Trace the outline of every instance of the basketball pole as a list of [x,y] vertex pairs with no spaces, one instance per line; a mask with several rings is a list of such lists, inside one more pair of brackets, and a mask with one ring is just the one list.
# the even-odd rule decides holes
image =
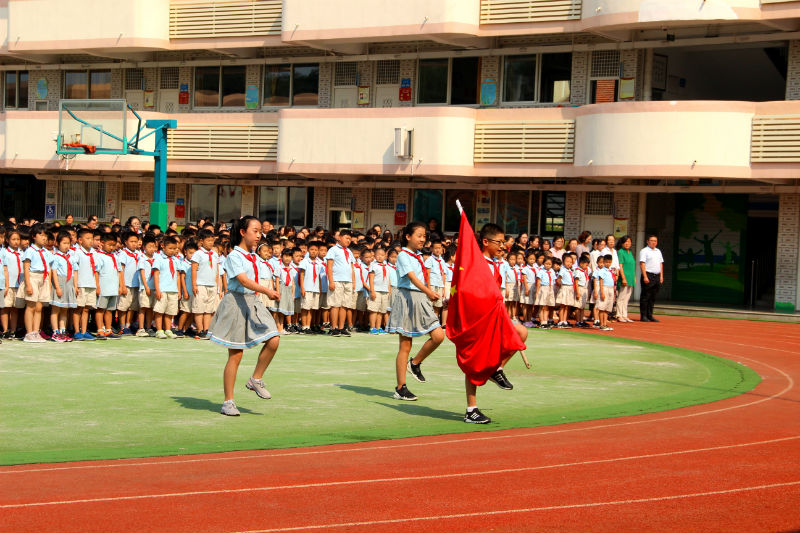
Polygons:
[[146,120],[146,127],[154,130],[154,141],[155,147],[154,154],[154,187],[153,200],[150,206],[150,223],[158,225],[162,231],[166,230],[168,217],[167,198],[167,133],[168,129],[176,129],[177,125],[176,120]]

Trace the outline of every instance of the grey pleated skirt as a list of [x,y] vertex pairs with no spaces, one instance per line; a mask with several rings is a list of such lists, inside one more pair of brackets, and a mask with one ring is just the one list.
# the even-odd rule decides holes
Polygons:
[[51,305],[62,308],[68,308],[72,309],[77,307],[77,301],[74,284],[72,280],[68,281],[66,280],[66,276],[58,275],[59,286],[62,288],[62,297],[58,298],[55,288],[51,289],[52,298]]
[[408,337],[418,337],[427,334],[441,326],[433,309],[432,303],[426,295],[419,291],[415,291],[403,288],[392,291],[391,302],[391,309],[387,329],[389,333],[396,333]]
[[287,286],[281,280],[279,289],[280,297],[280,301],[277,302],[275,310],[285,316],[295,315],[295,288],[294,284]]
[[223,298],[210,324],[207,336],[213,341],[229,348],[236,349],[250,348],[271,338],[279,335],[276,325],[272,317],[256,294],[247,294],[228,292]]

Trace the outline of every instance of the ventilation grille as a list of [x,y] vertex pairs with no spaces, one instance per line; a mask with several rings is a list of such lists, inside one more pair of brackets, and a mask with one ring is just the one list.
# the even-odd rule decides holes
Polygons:
[[276,161],[277,155],[278,124],[182,124],[177,130],[171,131],[168,137],[168,157],[176,159],[211,160],[245,160]]
[[144,70],[140,68],[130,68],[125,70],[125,90],[145,90],[144,79]]
[[596,51],[592,52],[591,72],[590,77],[594,78],[619,77],[620,65],[620,55],[619,51],[613,50],[607,50],[605,51]]
[[800,115],[777,115],[775,116],[757,116],[753,118],[751,149],[751,162],[800,162]]
[[160,88],[165,90],[172,89],[179,89],[179,67],[162,67],[160,71]]
[[341,62],[335,64],[334,86],[340,87],[347,86],[353,86],[357,85],[357,80],[358,76],[357,69],[357,62]]
[[613,193],[609,192],[587,192],[585,200],[585,215],[613,215]]
[[530,22],[539,22],[577,20],[581,19],[582,0],[481,0],[481,7],[480,20],[481,24],[504,24]]
[[400,83],[400,60],[379,60],[377,63],[377,74],[376,85],[396,85]]
[[330,191],[330,207],[335,208],[349,210],[351,207],[351,200],[353,197],[353,188],[332,188]]
[[385,188],[377,188],[372,190],[371,205],[371,209],[378,210],[394,210],[394,190]]
[[137,182],[126,182],[122,184],[122,197],[121,199],[123,202],[128,201],[138,202],[140,198],[139,191],[141,185]]
[[478,122],[475,127],[474,162],[563,163],[572,163],[574,159],[574,142],[575,122],[571,121],[535,122]]
[[227,1],[183,2],[173,1],[170,7],[170,38],[196,38],[280,35],[282,18],[282,0],[229,0]]

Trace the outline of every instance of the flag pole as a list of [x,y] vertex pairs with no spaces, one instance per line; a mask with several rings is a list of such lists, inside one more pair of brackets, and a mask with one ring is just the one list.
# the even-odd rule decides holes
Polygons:
[[520,353],[524,363],[527,369],[531,369],[531,365],[526,356],[525,352],[521,350],[520,349]]
[[462,214],[463,214],[463,208],[459,200],[457,198],[455,202],[459,210],[459,213]]

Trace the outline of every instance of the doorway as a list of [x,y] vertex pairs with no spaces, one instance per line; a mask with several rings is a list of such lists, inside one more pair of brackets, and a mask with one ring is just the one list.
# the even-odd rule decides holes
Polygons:
[[776,261],[778,246],[777,238],[778,232],[778,197],[769,195],[751,195],[749,200],[746,239],[745,260],[745,303],[748,307],[774,309]]
[[5,221],[10,217],[15,217],[19,223],[25,218],[34,218],[42,222],[45,217],[45,181],[39,180],[32,175],[0,175],[0,219]]

